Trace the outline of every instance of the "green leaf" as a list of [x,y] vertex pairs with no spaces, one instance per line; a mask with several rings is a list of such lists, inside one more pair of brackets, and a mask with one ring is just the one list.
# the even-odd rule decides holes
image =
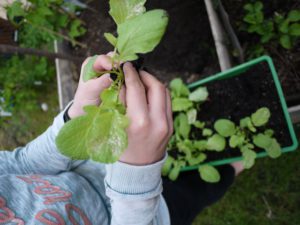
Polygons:
[[289,21],[293,22],[297,22],[300,21],[300,10],[291,10],[288,15],[288,17]]
[[192,125],[197,128],[199,129],[203,129],[205,125],[205,122],[197,121],[195,121]]
[[171,170],[168,176],[170,180],[175,181],[178,177],[180,173],[181,166],[179,162],[177,161],[175,161],[174,164],[174,166]]
[[271,115],[270,110],[268,108],[264,107],[261,108],[256,111],[256,112],[251,115],[251,119],[254,126],[259,127],[263,126],[264,125],[268,122]]
[[174,123],[175,132],[179,134],[184,138],[188,138],[191,129],[191,125],[188,123],[188,119],[186,115],[187,114],[181,113],[175,118]]
[[94,70],[93,66],[98,56],[99,55],[94,55],[96,56],[91,57],[86,64],[83,69],[83,79],[85,82],[89,80],[98,76],[98,75]]
[[174,98],[172,101],[172,108],[173,112],[184,111],[185,111],[192,107],[193,105],[193,104],[189,99],[185,98]]
[[191,109],[187,112],[188,122],[190,124],[194,124],[196,122],[197,114],[197,110],[195,109]]
[[200,151],[202,151],[206,150],[207,146],[207,140],[196,140],[198,141],[194,141],[193,144],[194,148],[195,148]]
[[252,4],[249,3],[244,5],[244,9],[248,11],[253,11],[254,7]]
[[163,166],[162,171],[162,175],[164,176],[168,175],[171,168],[173,164],[173,163],[175,160],[173,157],[169,156],[168,156]]
[[188,160],[189,165],[192,166],[197,165],[206,160],[207,156],[203,153],[198,153],[200,154],[196,157],[193,157],[189,159]]
[[198,88],[191,93],[189,95],[189,100],[193,101],[194,102],[198,102],[205,101],[208,97],[208,92],[206,87],[200,87]]
[[245,147],[242,151],[243,161],[243,165],[245,169],[249,169],[250,168],[255,164],[255,160],[257,156],[256,152],[250,149],[246,148]]
[[186,97],[188,96],[190,92],[188,88],[183,82],[180,78],[175,78],[177,79],[173,79],[170,83],[170,90],[171,88],[172,97]]
[[269,146],[265,149],[268,154],[271,158],[277,158],[282,154],[281,150],[281,146],[280,145],[275,138],[272,138],[271,145]]
[[268,136],[264,134],[260,133],[260,134],[254,136],[253,139],[253,143],[258,147],[263,149],[267,149],[271,144],[273,139]]
[[250,117],[246,117],[240,120],[240,127],[243,128],[247,128],[252,132],[256,132],[256,129],[252,123],[251,119]]
[[[244,21],[250,24],[256,25],[257,23],[257,21],[255,15],[251,14],[247,14],[243,19],[243,21]],[[253,32],[252,30],[253,33],[255,27],[256,30],[256,26],[252,27]]]
[[96,161],[104,163],[112,163],[118,160],[120,156],[127,147],[127,135],[125,130],[127,127],[129,122],[126,116],[121,114],[115,109],[106,110],[96,106],[88,106],[84,108],[86,113],[85,115],[75,118],[66,123],[60,131],[56,139],[57,146],[60,151],[67,156],[73,159],[86,159],[89,157]]
[[235,124],[231,121],[227,119],[218,119],[214,124],[214,128],[221,136],[226,137],[232,136],[235,132],[236,126],[235,128]]
[[168,18],[167,13],[163,10],[152,10],[137,16],[131,19],[126,21],[118,26],[118,37],[117,48],[120,55],[118,59],[121,61],[128,61],[137,59],[139,57],[135,54],[142,53],[146,53],[152,51],[160,41],[162,37],[165,32],[168,22]]
[[73,20],[70,27],[69,36],[73,38],[75,38],[81,36],[86,33],[86,29],[82,26],[82,24],[80,20],[76,19],[77,20]]
[[193,153],[194,148],[193,144],[190,140],[186,139],[183,141],[181,141],[177,143],[177,147],[179,151],[180,152],[184,152],[187,156],[187,157],[191,156],[192,151]]
[[296,23],[292,24],[289,28],[289,33],[290,35],[300,37],[300,23]]
[[8,19],[12,22],[15,23],[18,21],[15,21],[15,17],[22,17],[26,15],[26,13],[23,7],[23,3],[20,1],[14,1],[10,6],[6,7],[7,15]]
[[210,136],[214,133],[213,132],[212,130],[208,128],[204,128],[202,131],[202,135],[206,137],[209,136]]
[[220,175],[217,169],[212,166],[208,165],[204,165],[199,167],[199,172],[202,179],[207,182],[212,183],[216,183],[220,181]]
[[214,135],[210,137],[207,141],[207,149],[210,150],[214,150],[219,152],[224,150],[226,146],[226,142],[225,138],[218,134],[214,134]]
[[270,129],[268,129],[263,133],[266,135],[270,137],[272,137],[274,134],[274,130]]
[[262,2],[258,1],[259,2],[255,2],[254,6],[254,10],[257,11],[257,12],[262,10],[263,8],[264,7]]
[[115,47],[117,43],[117,39],[113,34],[109,33],[104,33],[104,36],[109,43]]
[[144,5],[146,1],[147,0],[110,0],[110,9],[109,13],[112,17],[117,25],[121,24],[127,20],[135,17],[139,15],[144,13],[146,9],[145,9]]
[[229,146],[232,148],[235,148],[243,144],[245,139],[245,136],[241,135],[232,135],[230,138],[229,142]]
[[117,87],[116,87],[112,85],[108,88],[102,91],[100,98],[101,98],[102,102],[102,106],[114,107],[118,102],[118,98],[119,94]]
[[281,32],[285,34],[287,34],[289,30],[289,25],[290,21],[287,19],[283,21],[279,26],[280,33]]
[[86,139],[87,151],[89,155],[92,160],[104,163],[112,163],[116,162],[127,147],[128,142],[127,137],[126,129],[129,125],[129,121],[126,116],[121,114],[116,110],[108,110],[98,114],[93,118],[93,125],[89,129],[88,137]]
[[85,160],[89,159],[89,154],[88,156],[87,149],[86,140],[88,137],[88,131],[91,126],[93,126],[93,117],[95,117],[98,112],[98,110],[96,107],[88,106],[84,108],[88,114],[75,118],[69,121],[63,126],[58,135],[56,139],[56,143],[57,147],[62,154],[67,156],[75,160]]
[[282,47],[287,49],[291,49],[292,47],[292,41],[289,35],[283,35],[279,38],[281,39],[279,40]]

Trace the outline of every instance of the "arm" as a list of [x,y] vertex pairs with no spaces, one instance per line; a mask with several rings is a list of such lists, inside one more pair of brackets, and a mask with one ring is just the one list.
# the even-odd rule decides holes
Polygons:
[[[63,116],[64,112],[61,112],[54,120],[53,124],[44,133],[24,147],[17,148],[13,152],[7,151],[0,151],[0,174],[29,174],[33,173],[40,174],[49,174],[47,175],[57,174],[61,172],[70,170],[71,168],[72,161],[68,158],[59,153],[55,143],[56,136],[64,124]],[[69,110],[69,116],[72,118],[83,113],[82,107],[86,105],[99,104],[99,94],[102,90],[110,85],[111,81],[108,75],[104,75],[99,78],[92,81],[84,82],[80,80],[74,99],[73,103]],[[110,56],[100,55],[94,65],[94,69],[97,71],[110,70],[111,68]],[[84,66],[87,61],[82,65]]]
[[[131,122],[127,130],[128,136],[128,147],[121,157],[119,162],[106,166],[107,173],[105,178],[106,192],[111,201],[111,206],[112,218],[111,225],[137,225],[170,224],[166,207],[161,196],[162,188],[161,169],[165,159],[165,149],[173,130],[172,114],[170,96],[165,87],[151,75],[144,71],[140,71],[140,77],[131,64],[126,63],[124,67],[126,88],[124,101],[127,106],[127,115]],[[163,218],[157,214],[165,210],[163,221],[157,221]]]
[[44,133],[24,147],[20,147],[16,149],[12,152],[8,151],[0,151],[0,174],[28,174],[32,173],[47,174],[55,174],[69,169],[70,164],[70,160],[66,157],[59,153],[56,147],[55,142],[55,138],[64,123],[63,118],[63,111],[55,118],[53,123]]

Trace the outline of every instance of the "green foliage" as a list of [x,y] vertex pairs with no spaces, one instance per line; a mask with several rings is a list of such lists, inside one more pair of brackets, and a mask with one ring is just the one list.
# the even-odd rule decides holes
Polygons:
[[[56,39],[60,39],[62,38],[72,42],[74,44],[78,44],[75,39],[76,38],[83,35],[86,31],[81,20],[77,19],[75,13],[76,8],[68,3],[61,0],[46,1],[42,0],[28,0],[28,4],[25,4],[18,0],[6,7],[8,19],[18,28],[19,32],[20,45],[24,47],[39,48],[52,42]],[[60,30],[65,30],[68,35],[63,35]],[[69,11],[66,10],[67,7]]]
[[89,158],[95,161],[106,163],[112,163],[117,161],[127,146],[127,135],[125,129],[128,125],[129,122],[124,113],[123,105],[118,101],[118,91],[116,87],[112,86],[104,91],[101,96],[102,103],[100,107],[94,106],[88,106],[83,110],[87,113],[83,116],[75,118],[68,122],[61,130],[56,140],[56,144],[62,153],[74,159],[80,159],[85,160]]
[[254,3],[247,3],[244,7],[245,13],[246,13],[243,19],[245,28],[246,31],[257,35],[260,37],[260,43],[255,45],[251,50],[251,57],[259,56],[265,52],[264,46],[271,43],[280,44],[283,48],[287,49],[291,49],[295,45],[296,41],[300,39],[300,10],[292,10],[286,14],[282,14],[275,12],[271,18],[266,18],[264,11],[264,6],[262,2],[258,1]]
[[[17,111],[21,109],[31,109],[37,107],[37,98],[39,94],[45,87],[45,85],[49,84],[52,80],[55,74],[55,69],[53,65],[48,62],[45,58],[30,56],[20,57],[22,56],[14,56],[8,59],[1,57],[0,64],[0,98],[3,98],[5,100],[0,102],[0,106],[6,110],[11,111]],[[40,82],[41,86],[34,85],[36,82]]]
[[201,165],[203,166],[199,166],[199,172],[202,179],[208,182],[213,183],[219,182],[220,178],[220,175],[217,169],[216,170],[213,166],[207,165]]
[[[100,106],[89,106],[85,108],[86,114],[70,121],[61,129],[56,139],[57,146],[62,153],[73,159],[86,159],[91,158],[92,160],[104,163],[111,163],[116,162],[127,147],[128,143],[126,129],[129,124],[129,120],[125,115],[126,111],[125,107],[119,102],[118,97],[122,86],[124,82],[124,75],[120,65],[121,61],[125,61],[137,59],[137,54],[150,52],[154,49],[161,39],[167,26],[168,18],[165,11],[161,10],[153,10],[146,12],[144,6],[146,0],[128,0],[124,1],[114,0],[110,0],[110,13],[117,25],[118,36],[116,37],[109,33],[103,34],[109,43],[113,45],[115,54],[112,60],[112,65],[118,65],[109,71],[96,72],[92,69],[97,56],[92,56],[83,68],[83,79],[85,82],[89,80],[100,76],[106,73],[114,74],[118,76],[109,89],[103,91],[100,97],[102,101]],[[166,173],[170,171],[170,178],[176,179],[183,164],[179,162],[174,163],[169,159],[165,168]],[[180,134],[184,137],[188,135],[190,127],[187,116],[184,114],[177,119],[180,127]],[[78,131],[79,126],[81,132],[73,133]]]
[[271,114],[268,108],[264,107],[262,108],[261,108],[251,115],[251,120],[254,126],[256,127],[260,127],[264,125],[268,122],[271,115]]
[[224,151],[226,146],[226,142],[225,138],[218,134],[214,134],[214,135],[208,138],[207,143],[207,150],[213,150],[219,152],[223,151],[223,149]]
[[244,167],[247,169],[251,168],[254,164],[257,156],[255,146],[266,151],[270,157],[275,158],[281,155],[281,148],[276,139],[273,137],[274,131],[265,128],[270,118],[271,114],[268,108],[264,107],[259,109],[250,116],[240,119],[239,124],[235,124],[233,121],[226,119],[219,119],[215,121],[213,127],[207,127],[205,122],[197,120],[197,116],[200,106],[208,97],[208,93],[206,87],[199,87],[191,93],[186,85],[178,78],[170,82],[174,122],[174,133],[168,145],[169,157],[163,169],[163,175],[168,176],[172,181],[179,176],[181,168],[187,165],[191,166],[195,166],[199,165],[199,172],[202,179],[208,182],[214,183],[220,181],[220,176],[217,170],[206,162],[207,158],[207,153],[211,151],[218,152],[226,151],[227,148],[235,149],[239,149],[243,158]]
[[219,120],[215,122],[214,127],[215,129],[220,135],[224,137],[228,137],[234,134],[235,132],[235,125],[232,121],[225,119],[219,119]]

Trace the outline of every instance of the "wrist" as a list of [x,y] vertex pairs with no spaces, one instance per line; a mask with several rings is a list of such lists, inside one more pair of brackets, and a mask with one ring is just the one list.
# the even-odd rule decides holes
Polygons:
[[84,112],[82,108],[83,107],[80,107],[74,102],[71,106],[66,112],[68,115],[70,119],[71,119],[75,118],[84,114]]

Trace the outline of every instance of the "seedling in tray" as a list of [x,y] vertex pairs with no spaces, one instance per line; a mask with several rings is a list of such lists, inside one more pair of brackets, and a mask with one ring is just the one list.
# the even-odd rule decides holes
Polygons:
[[[265,128],[271,115],[269,109],[265,107],[259,109],[248,117],[242,118],[238,125],[228,119],[219,119],[214,122],[213,128],[206,127],[205,122],[197,120],[197,114],[200,110],[201,104],[208,99],[209,94],[206,87],[199,87],[191,93],[187,86],[179,79],[174,79],[170,84],[174,117],[174,124],[175,132],[170,141],[169,146],[169,156],[163,168],[163,175],[168,175],[171,180],[176,180],[182,167],[199,165],[207,159],[207,153],[212,152],[224,152],[226,148],[239,149],[243,157],[243,164],[246,169],[250,168],[254,165],[257,154],[253,149],[256,147],[266,150],[271,158],[278,158],[281,154],[281,148],[277,141],[273,136],[273,130]],[[208,182],[217,182],[221,179],[218,171],[212,166],[207,164],[199,166],[199,172],[202,179]],[[199,138],[194,135],[201,133],[202,138]]]

